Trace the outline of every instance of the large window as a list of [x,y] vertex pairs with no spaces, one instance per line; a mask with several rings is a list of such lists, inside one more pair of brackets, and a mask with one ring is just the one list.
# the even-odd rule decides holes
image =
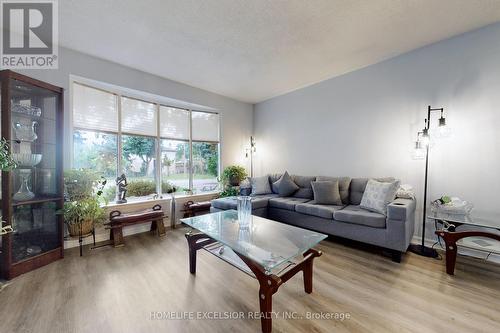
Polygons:
[[169,192],[174,188],[178,191],[208,192],[217,190],[219,170],[219,114],[172,107],[94,88],[78,83],[73,83],[73,168],[89,168],[97,171],[108,179],[108,187],[105,192],[108,199],[113,200],[115,196],[115,178],[123,172],[128,178],[128,197],[132,199],[164,194]]

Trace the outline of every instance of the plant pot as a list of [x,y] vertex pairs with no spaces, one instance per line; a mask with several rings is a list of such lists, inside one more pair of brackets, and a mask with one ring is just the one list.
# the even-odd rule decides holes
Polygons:
[[[94,225],[92,220],[86,220],[88,221],[84,221],[80,224],[78,223],[67,224],[69,233],[71,237],[79,237],[80,235],[80,230],[81,230],[81,235],[86,235],[91,233],[93,229],[93,225]],[[80,225],[81,225],[81,229],[80,229]]]
[[231,186],[239,186],[240,182],[239,178],[235,176],[231,176],[233,177],[230,177],[229,182]]

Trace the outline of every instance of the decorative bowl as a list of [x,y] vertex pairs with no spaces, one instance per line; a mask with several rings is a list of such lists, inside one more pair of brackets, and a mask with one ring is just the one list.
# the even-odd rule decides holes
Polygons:
[[38,154],[20,153],[13,153],[12,156],[15,162],[20,166],[27,167],[31,167],[35,166],[40,163],[42,158],[42,154]]

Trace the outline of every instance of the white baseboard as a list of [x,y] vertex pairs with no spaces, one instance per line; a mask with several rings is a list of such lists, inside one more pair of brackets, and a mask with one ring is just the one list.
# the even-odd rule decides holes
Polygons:
[[[500,255],[496,254],[492,254],[488,256],[487,252],[466,248],[461,248],[459,245],[458,250],[458,254],[461,255],[468,256],[485,260],[497,263],[500,263]],[[425,246],[432,247],[436,243],[437,239],[432,240],[425,238]],[[413,236],[411,243],[414,244],[421,244],[421,237],[417,236]],[[434,246],[435,249],[440,249],[444,251],[444,249],[439,243]],[[443,241],[440,243],[444,245]]]

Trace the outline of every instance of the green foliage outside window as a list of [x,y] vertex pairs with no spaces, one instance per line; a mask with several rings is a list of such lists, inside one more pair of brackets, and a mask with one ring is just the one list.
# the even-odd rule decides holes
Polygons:
[[128,160],[134,155],[138,156],[143,162],[140,174],[145,175],[148,166],[155,156],[155,140],[151,138],[147,137],[135,136],[123,136],[123,155],[126,160]]

